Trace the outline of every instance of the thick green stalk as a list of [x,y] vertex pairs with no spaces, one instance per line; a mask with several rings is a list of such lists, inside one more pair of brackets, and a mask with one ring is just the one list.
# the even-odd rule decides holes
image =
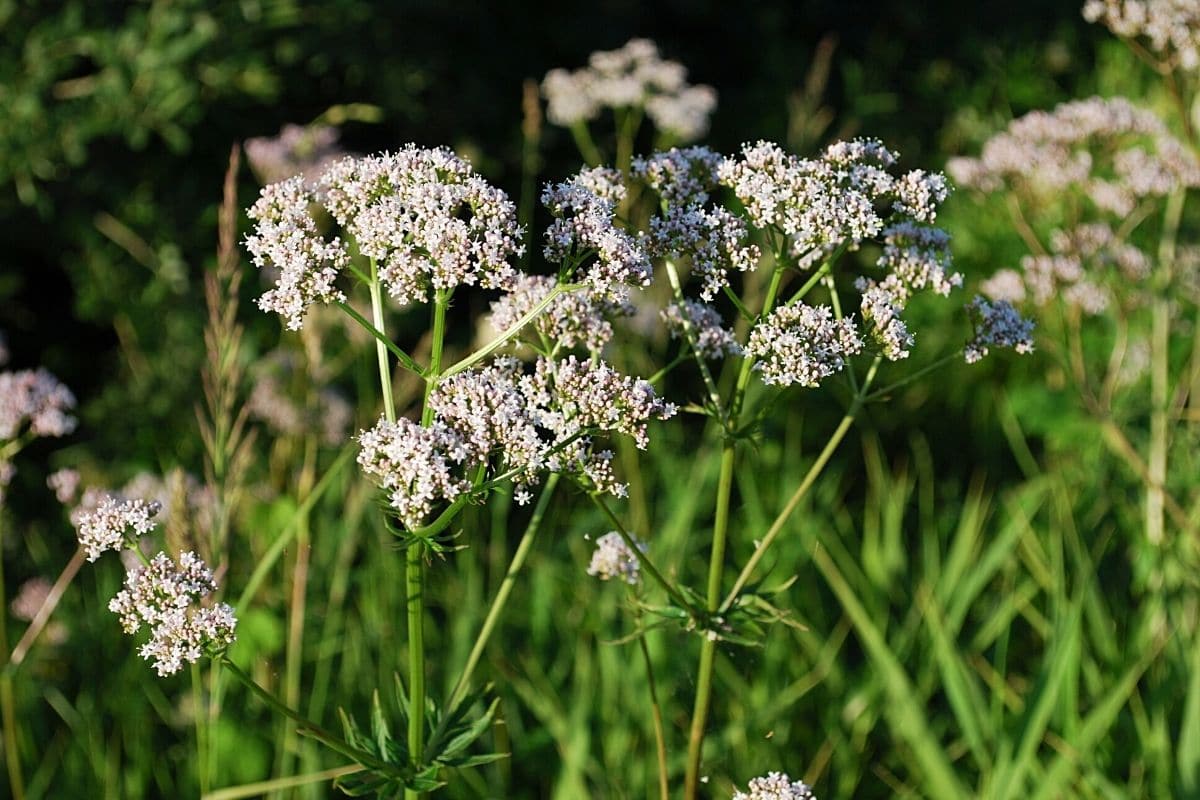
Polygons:
[[[744,358],[724,420],[723,443],[718,482],[712,545],[706,593],[706,611],[715,614],[720,604],[736,448],[734,433],[740,426],[740,418],[745,395],[751,376],[754,363],[752,358]],[[712,689],[712,678],[716,652],[716,640],[707,636],[702,639],[697,675],[697,688],[689,734],[684,796],[686,800],[696,800],[699,785],[703,745]],[[776,265],[759,316],[760,320],[774,308],[784,273],[784,267]]]
[[[376,342],[376,351],[383,399],[384,411],[387,420],[394,423],[396,419],[396,414],[393,396],[390,365],[388,361],[388,348],[378,336]],[[371,273],[370,292],[374,329],[382,334],[384,330],[384,311],[381,284],[374,259],[371,259]]]

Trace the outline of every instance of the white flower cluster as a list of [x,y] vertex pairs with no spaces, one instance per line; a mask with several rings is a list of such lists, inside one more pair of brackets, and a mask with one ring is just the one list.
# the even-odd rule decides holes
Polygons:
[[708,86],[686,84],[686,68],[678,63],[662,59],[655,44],[647,39],[632,39],[620,49],[591,53],[588,67],[573,71],[555,69],[546,74],[542,84],[542,91],[548,102],[547,116],[551,122],[567,127],[593,119],[605,108],[643,108],[658,129],[678,141],[693,141],[707,133],[709,117],[716,106],[716,91]]
[[1190,72],[1200,68],[1200,8],[1194,0],[1086,0],[1082,10],[1083,16],[1090,22],[1101,22],[1119,37],[1127,39],[1144,39],[1150,50],[1163,57],[1168,69],[1178,67]]
[[[584,346],[591,354],[598,354],[613,336],[611,318],[631,316],[635,309],[617,287],[605,295],[587,291],[574,291],[560,295],[553,299],[532,325],[533,330],[550,343],[569,348]],[[514,282],[510,290],[491,304],[490,325],[498,331],[506,330],[531,311],[553,291],[557,283],[554,278],[547,276],[521,275]]]
[[742,349],[735,338],[733,332],[723,327],[723,321],[718,311],[710,305],[686,299],[681,303],[672,303],[660,313],[670,333],[672,339],[686,338],[685,326],[690,326],[696,341],[696,350],[703,359],[719,359],[727,355],[741,355]]
[[619,171],[598,167],[585,169],[569,180],[545,186],[541,201],[554,217],[554,222],[546,229],[544,255],[548,261],[559,264],[575,259],[582,261],[594,253],[596,258],[588,267],[582,278],[601,296],[619,298],[618,289],[619,285],[646,286],[651,282],[652,270],[649,255],[637,239],[616,225],[615,218],[617,206],[626,192]]
[[147,534],[157,526],[153,518],[162,509],[158,502],[148,502],[139,499],[127,500],[121,497],[109,496],[100,502],[98,507],[79,514],[75,521],[78,539],[87,554],[88,560],[94,562],[107,550],[119,551],[131,543],[136,541],[136,537]]
[[1131,285],[1144,280],[1150,273],[1150,260],[1144,251],[1120,239],[1109,224],[1103,223],[1085,223],[1070,229],[1054,231],[1050,237],[1051,253],[1025,256],[1020,261],[1020,270],[1002,269],[981,284],[981,291],[991,299],[1020,303],[1028,301],[1039,307],[1058,300],[1087,314],[1098,314],[1107,309],[1114,297],[1110,284],[1118,286],[1122,295],[1131,296]]
[[724,159],[720,154],[706,147],[696,146],[685,148],[677,148],[656,152],[648,157],[634,157],[631,167],[633,175],[643,181],[659,195],[666,204],[674,206],[702,205],[708,201],[710,191],[717,186],[717,171]]
[[746,209],[752,223],[759,228],[775,227],[791,238],[793,255],[800,258],[802,267],[821,254],[843,245],[854,250],[862,241],[879,235],[893,216],[926,224],[935,221],[937,208],[949,192],[944,176],[915,170],[895,178],[888,170],[896,164],[897,156],[876,140],[861,139],[830,145],[818,159],[805,159],[789,154],[775,144],[763,141],[743,146],[740,157],[727,159],[718,170],[720,181],[731,188]]
[[766,776],[753,779],[749,782],[748,792],[738,792],[734,794],[733,800],[817,800],[811,788],[799,781],[792,781],[788,775],[778,772],[771,772]]
[[125,633],[134,634],[144,625],[150,629],[150,639],[139,651],[145,660],[152,660],[159,676],[170,675],[180,670],[184,663],[195,663],[204,653],[227,648],[235,639],[236,619],[232,608],[223,602],[202,608],[199,603],[217,589],[211,571],[193,552],[181,554],[178,565],[165,553],[158,553],[148,566],[136,568],[127,574],[124,589],[109,602],[109,609],[118,615]]
[[263,187],[259,198],[249,210],[248,215],[255,223],[254,230],[244,241],[256,267],[278,271],[276,285],[259,298],[258,305],[263,311],[279,313],[290,330],[299,330],[304,312],[312,303],[345,301],[345,295],[334,286],[339,273],[349,262],[349,253],[345,244],[337,237],[326,242],[309,210],[317,201],[315,194],[306,186],[304,178],[298,176]]
[[273,183],[297,175],[303,177],[308,185],[312,186],[322,171],[334,161],[344,155],[338,144],[339,133],[337,128],[327,125],[302,126],[293,124],[285,124],[277,136],[252,138],[243,143],[248,162],[263,183]]
[[[637,556],[617,531],[612,531],[600,537],[596,542],[596,546],[587,569],[587,574],[605,581],[619,579],[631,585],[637,585],[640,581],[640,564]],[[645,545],[639,542],[639,549],[645,550]]]
[[1011,122],[1006,130],[986,141],[980,158],[952,158],[947,167],[957,182],[984,192],[994,192],[1006,188],[1022,187],[1047,196],[1059,195],[1064,188],[1079,187],[1098,210],[1123,218],[1131,213],[1141,198],[1165,196],[1178,188],[1200,186],[1200,164],[1152,112],[1136,107],[1124,98],[1091,98],[1061,104],[1052,111],[1033,111]]
[[377,261],[380,278],[391,296],[401,305],[430,299],[430,290],[449,290],[463,284],[495,288],[508,288],[516,273],[508,260],[523,253],[522,236],[514,205],[504,193],[476,174],[470,165],[447,148],[426,149],[409,144],[397,152],[359,158],[349,157],[333,164],[320,179],[326,208],[342,227],[353,236],[361,253]]
[[883,250],[876,264],[889,273],[885,281],[893,293],[906,302],[913,292],[929,287],[936,293],[944,297],[962,284],[962,274],[951,272],[950,236],[944,230],[903,220],[882,230]]
[[9,440],[17,437],[27,423],[30,435],[41,437],[59,437],[70,434],[75,429],[76,419],[68,413],[75,408],[75,396],[47,370],[39,369],[0,373],[0,440]]
[[856,285],[862,291],[861,310],[864,322],[870,323],[871,336],[879,346],[885,358],[891,361],[897,361],[908,357],[914,342],[914,336],[908,329],[906,324],[899,316],[904,308],[904,299],[891,290],[889,282],[879,284],[860,278]]
[[359,251],[377,262],[380,279],[390,294],[400,305],[428,300],[432,291],[477,284],[487,288],[507,288],[517,273],[507,260],[524,252],[514,204],[500,191],[475,173],[469,164],[445,148],[426,149],[409,144],[397,152],[367,157],[346,157],[332,163],[321,176],[314,190],[299,176],[266,187],[248,214],[257,224],[245,243],[258,267],[278,270],[278,284],[259,299],[260,308],[282,314],[291,330],[301,327],[304,310],[314,302],[346,301],[335,285],[339,272],[349,264],[349,249],[338,237],[327,241],[321,234],[311,208],[319,205],[354,239]]
[[972,339],[966,347],[964,356],[967,363],[976,363],[987,355],[991,347],[1012,347],[1017,353],[1030,354],[1034,348],[1032,334],[1034,326],[1033,322],[1025,319],[1006,301],[990,302],[977,295],[967,307],[975,331]]
[[771,385],[794,385],[816,387],[824,379],[842,370],[848,358],[861,352],[863,344],[851,319],[835,320],[831,307],[815,307],[798,303],[777,308],[754,326],[745,349],[745,355],[756,360],[755,368],[760,372],[764,383]]
[[757,246],[747,242],[748,230],[744,220],[721,206],[707,206],[711,190],[717,186],[717,172],[725,159],[707,148],[695,147],[684,149],[673,149],[635,160],[632,171],[661,197],[663,212],[650,220],[647,243],[652,255],[662,258],[685,258],[690,261],[693,274],[703,282],[700,294],[705,301],[710,301],[729,283],[728,270],[747,271],[755,267],[762,254]]
[[467,461],[470,451],[463,437],[442,422],[426,427],[402,418],[393,423],[381,418],[374,428],[360,433],[358,464],[388,493],[389,501],[407,528],[417,529],[439,501],[451,502],[470,489],[470,481],[458,476],[455,467]]
[[598,491],[622,496],[625,487],[616,480],[611,467],[612,453],[594,450],[591,436],[596,433],[629,435],[643,449],[648,442],[647,425],[651,419],[668,419],[677,409],[656,396],[649,383],[622,375],[603,362],[579,359],[572,355],[558,362],[541,356],[528,374],[515,358],[502,358],[489,365],[458,373],[440,382],[428,398],[435,417],[428,428],[403,419],[393,424],[381,420],[372,430],[361,433],[359,464],[386,491],[402,522],[411,529],[418,527],[439,503],[452,502],[472,487],[466,476],[494,463],[496,474],[505,473],[514,481],[519,502],[529,501],[528,489],[542,472],[566,472]]

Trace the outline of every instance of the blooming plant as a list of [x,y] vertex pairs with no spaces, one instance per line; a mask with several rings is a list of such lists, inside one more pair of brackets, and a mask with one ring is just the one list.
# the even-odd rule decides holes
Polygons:
[[[905,315],[917,295],[948,299],[964,282],[951,263],[949,235],[935,224],[951,186],[940,173],[900,169],[900,156],[873,138],[838,142],[807,158],[761,140],[727,156],[696,145],[633,156],[635,135],[645,113],[668,145],[702,136],[716,97],[708,87],[688,87],[682,66],[662,60],[651,43],[635,39],[619,51],[595,54],[587,70],[550,73],[543,85],[552,121],[571,126],[588,162],[599,161],[585,124],[606,106],[617,113],[617,168],[594,164],[545,186],[540,198],[550,221],[541,239],[542,275],[519,268],[527,240],[514,203],[451,149],[410,146],[368,157],[323,155],[318,168],[266,185],[250,209],[245,248],[270,285],[257,304],[303,337],[318,310],[336,310],[365,335],[378,376],[379,400],[360,400],[358,417],[374,421],[353,438],[359,470],[379,492],[382,523],[393,536],[404,574],[406,664],[390,704],[374,694],[369,731],[344,712],[342,734],[333,734],[298,710],[295,683],[280,700],[233,659],[237,607],[212,600],[217,578],[195,553],[143,555],[138,538],[152,531],[155,505],[139,499],[108,498],[79,518],[80,543],[89,558],[120,548],[142,557],[110,606],[128,633],[150,632],[141,652],[165,676],[205,655],[300,731],[354,762],[337,783],[347,794],[418,798],[453,780],[455,770],[491,762],[504,754],[471,752],[497,715],[473,676],[560,482],[573,484],[605,522],[587,573],[630,587],[635,631],[650,677],[661,797],[671,796],[669,746],[646,641],[651,631],[674,624],[698,643],[683,782],[687,800],[700,796],[717,647],[757,645],[769,624],[789,618],[772,597],[788,586],[763,587],[764,560],[863,409],[954,358],[974,363],[996,348],[1032,351],[1032,327],[1003,299],[970,301],[960,349],[913,367],[921,333]],[[702,418],[718,474],[705,567],[685,562],[663,568],[652,536],[625,523],[619,506],[630,491],[614,448],[650,449],[656,426],[684,410]],[[444,575],[454,551],[475,546],[466,511],[510,498],[533,512],[464,663],[455,670],[427,645],[426,588]],[[746,468],[778,398],[820,390],[843,406],[841,419],[765,530],[731,530],[735,472]],[[266,372],[244,410],[286,437],[315,442],[315,420],[356,415],[319,390],[290,406]],[[643,336],[654,353],[646,314],[679,350],[646,378],[628,374],[607,357],[614,338]],[[246,441],[221,396],[232,379],[220,347],[211,347],[205,441]],[[235,470],[210,443],[210,483],[216,484],[213,551],[225,554]],[[464,345],[458,304],[471,288],[495,294],[482,344]],[[736,797],[812,797],[806,784],[773,772]],[[728,580],[729,545],[735,536],[756,542],[753,552]],[[430,671],[457,675],[442,699],[429,687]],[[212,325],[237,340],[230,318],[217,314]],[[423,334],[412,335],[410,322],[420,314],[429,319]],[[310,470],[301,484],[305,503],[315,491]],[[418,386],[410,401],[395,389],[402,381]],[[303,342],[306,355],[322,344],[313,336]],[[299,559],[293,586],[303,586]]]

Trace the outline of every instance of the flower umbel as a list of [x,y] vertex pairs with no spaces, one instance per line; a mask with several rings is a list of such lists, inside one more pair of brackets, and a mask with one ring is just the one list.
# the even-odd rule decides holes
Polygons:
[[753,779],[749,783],[748,792],[736,792],[732,800],[816,800],[816,796],[807,785],[799,781],[792,781],[788,775],[778,772],[771,772],[766,776]]
[[125,588],[110,601],[109,609],[118,615],[125,633],[134,634],[144,625],[150,629],[150,639],[139,651],[142,657],[153,662],[160,677],[180,671],[185,662],[194,664],[203,654],[219,652],[235,641],[236,619],[232,607],[223,603],[207,606],[200,606],[202,600],[217,589],[211,571],[193,552],[181,554],[178,565],[165,553],[159,552],[146,567],[137,567],[127,574]]
[[87,554],[88,560],[94,562],[107,550],[119,551],[132,542],[136,542],[138,537],[149,533],[157,526],[153,518],[161,509],[161,503],[136,499],[128,500],[111,496],[105,499],[93,510],[80,513],[76,521],[78,539]]
[[967,363],[976,363],[988,354],[990,347],[1010,347],[1022,354],[1032,353],[1034,346],[1032,335],[1034,322],[1024,319],[1007,301],[996,301],[991,303],[977,295],[967,307],[975,329],[975,335],[966,347],[964,354]]

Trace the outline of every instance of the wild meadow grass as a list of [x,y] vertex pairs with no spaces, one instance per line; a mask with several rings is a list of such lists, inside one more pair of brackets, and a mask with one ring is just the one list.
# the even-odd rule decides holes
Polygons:
[[[341,153],[328,119],[245,147],[263,189],[249,202],[238,147],[225,174],[216,265],[205,275],[202,386],[194,405],[199,461],[114,475],[67,443],[48,482],[39,469],[76,428],[76,398],[47,371],[22,370],[24,353],[0,377],[0,590],[0,720],[8,797],[198,797],[698,798],[1200,798],[1200,639],[1198,628],[1195,390],[1200,389],[1193,189],[1200,181],[1193,121],[1200,15],[1172,0],[1090,0],[1083,15],[1108,26],[1152,74],[1140,97],[1082,99],[1021,117],[948,169],[961,188],[951,201],[947,179],[861,137],[793,154],[747,130],[742,150],[722,155],[700,146],[718,97],[642,38],[543,80],[525,87],[521,185],[511,196],[452,150],[411,145],[372,157]],[[565,128],[586,166],[572,176],[538,169],[546,124]],[[280,321],[277,338],[248,332],[251,298]],[[31,514],[38,491],[62,502],[60,516]],[[982,276],[956,270],[958,245]],[[66,561],[56,542],[79,541]]]

